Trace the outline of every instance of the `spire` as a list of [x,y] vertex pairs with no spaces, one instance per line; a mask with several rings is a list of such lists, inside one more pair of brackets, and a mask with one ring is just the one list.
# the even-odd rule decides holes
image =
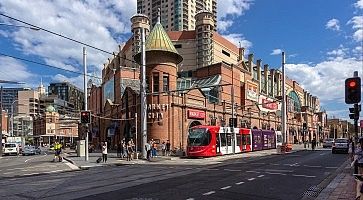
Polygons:
[[40,87],[43,87],[42,76],[41,78]]
[[157,23],[160,23],[161,19],[160,21],[160,8],[159,6],[158,11]]

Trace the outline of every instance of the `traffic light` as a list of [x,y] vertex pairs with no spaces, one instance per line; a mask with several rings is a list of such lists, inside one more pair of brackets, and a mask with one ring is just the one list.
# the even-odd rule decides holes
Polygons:
[[305,121],[303,124],[303,130],[306,131],[307,129],[307,123]]
[[237,127],[237,118],[229,118],[229,126],[232,127]]
[[91,112],[89,111],[81,111],[81,123],[83,124],[87,124],[91,123]]
[[349,108],[350,113],[349,115],[350,119],[358,120],[359,118],[359,113],[361,110],[361,105],[355,104],[354,106],[355,107]]
[[345,103],[348,104],[355,104],[360,102],[361,100],[361,81],[360,77],[352,77],[354,78],[349,78],[345,80]]

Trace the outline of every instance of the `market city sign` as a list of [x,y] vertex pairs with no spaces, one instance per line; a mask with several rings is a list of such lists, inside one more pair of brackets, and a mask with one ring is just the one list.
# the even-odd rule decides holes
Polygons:
[[149,119],[156,119],[160,120],[164,118],[164,114],[169,108],[169,104],[147,104],[147,115]]
[[275,112],[281,109],[281,105],[280,103],[275,101],[271,99],[261,95],[259,98],[259,107],[261,111],[270,112]]

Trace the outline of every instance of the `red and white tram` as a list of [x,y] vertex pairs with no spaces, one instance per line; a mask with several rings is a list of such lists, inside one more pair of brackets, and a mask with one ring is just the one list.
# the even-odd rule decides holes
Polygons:
[[276,148],[276,146],[281,144],[281,132],[277,131],[269,130],[251,129],[214,126],[201,125],[192,127],[189,131],[188,137],[187,154],[190,157],[210,157],[220,155],[224,155],[228,154],[245,152],[265,150],[272,149]]

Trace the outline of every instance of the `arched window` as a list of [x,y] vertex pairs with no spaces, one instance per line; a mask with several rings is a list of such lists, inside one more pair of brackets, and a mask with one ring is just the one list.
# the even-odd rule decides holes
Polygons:
[[288,111],[290,112],[294,111],[297,112],[301,112],[301,102],[299,97],[296,93],[295,91],[291,91],[288,95],[289,99],[288,97],[287,102]]

